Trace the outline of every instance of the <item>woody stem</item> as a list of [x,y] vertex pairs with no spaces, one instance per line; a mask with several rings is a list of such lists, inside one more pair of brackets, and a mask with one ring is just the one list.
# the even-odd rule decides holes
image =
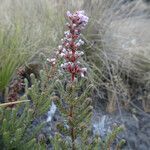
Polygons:
[[75,131],[74,126],[73,126],[71,121],[74,119],[72,119],[73,117],[73,106],[70,106],[70,112],[69,117],[70,115],[71,120],[69,120],[71,126],[70,131],[72,143],[72,150],[75,150],[75,142],[74,144],[75,140]]

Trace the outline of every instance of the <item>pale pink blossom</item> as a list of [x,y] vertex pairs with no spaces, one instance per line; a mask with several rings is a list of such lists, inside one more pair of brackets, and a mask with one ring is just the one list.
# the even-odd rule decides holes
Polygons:
[[67,13],[66,13],[68,17],[71,17],[73,15],[69,12],[71,11],[67,11]]
[[54,58],[51,59],[47,58],[47,60],[51,65],[55,65],[56,63],[56,59]]

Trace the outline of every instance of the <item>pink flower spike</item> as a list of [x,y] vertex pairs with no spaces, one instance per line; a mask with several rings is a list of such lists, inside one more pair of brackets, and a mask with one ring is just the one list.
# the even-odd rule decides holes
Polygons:
[[80,39],[81,32],[87,24],[89,19],[86,15],[84,11],[85,10],[80,10],[82,11],[77,11],[74,13],[69,12],[71,11],[67,11],[67,13],[66,13],[69,20],[69,23],[66,24],[67,28],[68,26],[68,31],[65,31],[64,34],[64,38],[61,40],[62,44],[63,45],[59,46],[59,53],[62,58],[64,58],[65,64],[64,62],[61,66],[66,72],[70,73],[71,77],[71,78],[72,83],[74,81],[76,76],[79,74],[82,76],[80,77],[84,77],[86,72],[87,72],[87,68],[81,68],[82,63],[79,63],[78,59],[84,54],[83,52],[78,50],[79,46],[83,45],[84,43],[84,41]]

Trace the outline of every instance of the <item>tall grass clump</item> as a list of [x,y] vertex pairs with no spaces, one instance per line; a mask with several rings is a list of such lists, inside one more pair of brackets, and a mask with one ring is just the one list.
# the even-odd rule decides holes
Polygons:
[[[131,1],[119,0],[121,1],[112,0],[108,1],[102,0],[85,1],[83,7],[85,7],[90,16],[94,16],[92,18],[92,22],[89,26],[89,32],[86,33],[88,41],[91,47],[87,53],[89,60],[93,60],[91,61],[95,63],[93,65],[97,64],[96,67],[101,67],[102,67],[102,70],[98,70],[101,72],[103,70],[103,65],[105,71],[109,69],[106,68],[112,64],[114,65],[116,71],[119,68],[120,73],[124,73],[130,77],[138,82],[144,81],[146,79],[144,78],[141,79],[145,73],[149,73],[149,67],[150,59],[149,61],[150,56],[149,49],[150,45],[149,44],[150,35],[149,28],[150,23],[149,16],[149,9],[148,4],[141,0]],[[94,51],[90,52],[93,47]],[[100,66],[98,62],[102,63]]]
[[[46,0],[21,0],[23,1],[15,0],[14,1],[8,0],[1,0],[0,11],[0,61],[1,59],[0,66],[0,91],[3,92],[8,85],[15,71],[15,68],[26,62],[38,52],[44,50],[50,52],[56,45],[57,41],[62,33],[62,22],[64,18],[61,13],[57,13],[56,6],[52,5],[52,1]],[[53,2],[54,5],[57,2]]]
[[[127,106],[130,101],[130,90],[129,85],[134,89],[139,86],[145,87],[148,92],[148,88],[145,86],[150,79],[149,77],[150,71],[149,65],[150,63],[150,55],[149,51],[150,45],[150,35],[149,28],[150,24],[149,15],[149,4],[141,0],[131,1],[119,0],[121,1],[115,0],[106,1],[104,0],[87,0],[89,1],[84,1],[83,8],[87,11],[88,15],[92,20],[88,27],[87,32],[83,34],[87,44],[85,49],[87,59],[90,63],[92,70],[91,69],[90,79],[94,84],[98,94],[103,100],[104,90],[99,89],[106,89],[107,93],[107,97],[104,97],[109,101],[107,108],[111,113],[115,105],[122,103],[120,100],[123,101],[123,105]],[[148,97],[147,99],[147,105],[148,103]]]

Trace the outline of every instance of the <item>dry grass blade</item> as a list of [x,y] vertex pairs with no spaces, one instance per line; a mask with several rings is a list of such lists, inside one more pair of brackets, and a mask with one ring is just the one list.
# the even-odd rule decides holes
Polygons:
[[29,100],[23,100],[21,101],[10,102],[6,103],[0,104],[0,107],[3,107],[11,105],[16,104],[27,102],[31,101]]

